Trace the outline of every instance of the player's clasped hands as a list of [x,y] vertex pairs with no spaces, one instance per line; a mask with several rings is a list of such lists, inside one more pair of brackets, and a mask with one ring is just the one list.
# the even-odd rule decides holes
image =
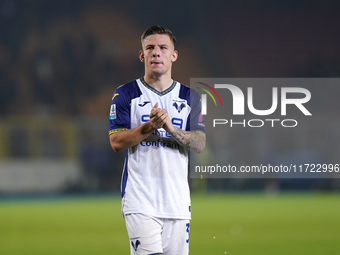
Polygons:
[[169,115],[166,109],[162,109],[158,108],[158,102],[156,102],[156,103],[151,110],[149,117],[150,117],[150,121],[152,125],[155,129],[162,128],[162,127],[166,130],[168,131],[169,128],[168,128],[171,123]]

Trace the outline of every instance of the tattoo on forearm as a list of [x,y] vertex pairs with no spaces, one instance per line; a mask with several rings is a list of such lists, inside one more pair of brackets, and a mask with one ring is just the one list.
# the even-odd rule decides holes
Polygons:
[[187,149],[192,150],[198,153],[202,152],[205,146],[205,137],[204,133],[200,132],[190,131],[185,131],[181,129],[177,128],[175,128],[174,132],[171,134],[176,141],[181,145]]

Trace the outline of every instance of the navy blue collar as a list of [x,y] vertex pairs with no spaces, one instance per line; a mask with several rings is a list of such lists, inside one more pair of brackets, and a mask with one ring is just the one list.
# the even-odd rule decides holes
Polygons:
[[160,96],[162,96],[170,92],[175,88],[176,82],[174,79],[173,82],[170,87],[165,90],[161,92],[157,90],[145,82],[144,78],[142,77],[141,76],[140,80],[144,86],[151,90],[152,91]]

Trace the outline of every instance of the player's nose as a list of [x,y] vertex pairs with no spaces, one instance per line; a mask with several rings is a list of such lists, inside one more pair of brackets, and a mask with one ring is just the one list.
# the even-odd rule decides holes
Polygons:
[[153,57],[159,57],[160,55],[160,49],[157,47],[155,47],[153,51]]

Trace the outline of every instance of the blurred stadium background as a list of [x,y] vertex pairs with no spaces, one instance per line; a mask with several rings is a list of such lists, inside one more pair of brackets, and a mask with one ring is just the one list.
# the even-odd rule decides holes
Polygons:
[[[173,68],[173,78],[189,86],[191,77],[340,77],[339,1],[209,1],[115,1],[65,0],[55,1],[33,0],[0,0],[0,254],[128,254],[128,243],[124,222],[121,217],[119,193],[123,154],[115,154],[110,147],[107,134],[107,125],[111,96],[117,86],[143,75],[143,66],[138,59],[141,33],[149,26],[159,24],[170,28],[178,38],[179,58]],[[321,254],[337,254],[340,246],[335,240],[340,240],[339,230],[340,224],[339,180],[290,180],[269,185],[267,180],[215,180],[202,181],[192,180],[193,204],[197,208],[193,214],[191,245],[192,254]],[[324,154],[340,155],[340,139],[337,122],[329,136],[330,146],[323,146]],[[257,133],[240,134],[234,138],[241,144],[247,139],[253,139]],[[335,99],[340,94],[340,87],[328,93]],[[315,103],[313,107],[328,102],[329,97]],[[286,191],[283,195],[277,191]]]

